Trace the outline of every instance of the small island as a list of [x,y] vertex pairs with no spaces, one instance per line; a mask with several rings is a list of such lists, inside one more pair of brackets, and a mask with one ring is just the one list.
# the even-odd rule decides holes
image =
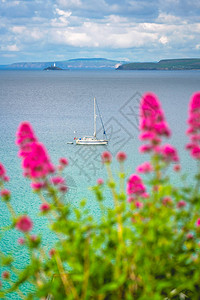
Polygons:
[[53,66],[52,65],[49,67],[44,68],[43,70],[47,71],[52,70],[64,70],[61,68],[56,66],[55,62]]

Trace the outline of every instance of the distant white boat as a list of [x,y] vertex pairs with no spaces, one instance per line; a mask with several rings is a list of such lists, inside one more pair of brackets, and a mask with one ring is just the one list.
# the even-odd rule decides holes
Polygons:
[[[107,137],[106,139],[98,139],[96,136],[96,116],[97,118],[96,111],[96,100],[94,97],[94,132],[93,136],[86,136],[82,138],[77,138],[76,140],[76,144],[79,145],[107,145],[108,143]],[[102,123],[103,130],[103,134],[105,135],[106,138],[106,135],[104,127],[100,113],[99,111],[99,115]],[[98,111],[99,109],[97,105]]]

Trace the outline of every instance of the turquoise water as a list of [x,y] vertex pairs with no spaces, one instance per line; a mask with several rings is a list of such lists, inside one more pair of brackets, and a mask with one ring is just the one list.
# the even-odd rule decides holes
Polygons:
[[[140,143],[138,139],[138,115],[139,101],[143,92],[152,91],[158,95],[164,109],[167,121],[173,133],[171,143],[178,148],[184,171],[194,174],[195,164],[184,150],[187,139],[185,132],[187,127],[186,122],[189,99],[194,92],[200,90],[200,71],[79,71],[57,72],[29,71],[0,71],[0,161],[4,164],[11,179],[8,187],[12,192],[12,201],[17,212],[27,212],[34,221],[34,233],[40,232],[45,234],[44,246],[49,248],[54,238],[46,228],[46,221],[38,216],[40,202],[30,189],[30,182],[22,177],[21,163],[17,155],[18,150],[15,144],[15,134],[20,121],[30,121],[40,141],[44,143],[55,165],[62,156],[69,158],[70,166],[66,169],[65,176],[70,189],[67,200],[76,205],[82,197],[87,197],[90,210],[95,215],[100,214],[93,197],[88,187],[95,184],[97,178],[104,176],[105,172],[100,162],[100,155],[105,149],[111,151],[114,157],[119,150],[126,151],[128,156],[127,165],[127,174],[133,173],[137,165],[148,159],[145,155],[140,155],[138,151]],[[66,143],[72,141],[75,137],[93,134],[93,101],[94,95],[98,102],[110,142],[107,146],[77,146]],[[17,260],[15,265],[19,267],[26,258],[26,253],[17,245],[16,241],[20,233],[14,231],[2,238],[0,248],[7,253],[15,253]],[[0,202],[0,227],[9,224],[9,216],[4,204]],[[98,137],[102,137],[99,118],[97,118]],[[108,205],[112,205],[112,200],[108,191],[106,200]],[[118,168],[115,162],[112,167]],[[15,294],[12,299],[18,299]]]

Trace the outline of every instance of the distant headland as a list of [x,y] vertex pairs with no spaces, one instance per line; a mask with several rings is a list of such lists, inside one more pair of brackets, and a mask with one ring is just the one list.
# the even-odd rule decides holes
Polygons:
[[127,63],[127,61],[119,60],[114,60],[103,58],[79,58],[77,59],[71,59],[63,61],[49,62],[21,62],[5,65],[0,65],[0,70],[43,70],[47,71],[52,70],[200,70],[200,58],[195,58],[173,59],[164,59],[157,62],[131,62]]
[[193,58],[195,59],[169,59],[161,60],[158,62],[151,62],[133,63],[123,64],[118,67],[117,70],[200,70],[200,59],[199,59]]

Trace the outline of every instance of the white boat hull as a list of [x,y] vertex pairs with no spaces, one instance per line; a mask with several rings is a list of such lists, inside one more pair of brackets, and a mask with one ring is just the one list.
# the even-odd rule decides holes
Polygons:
[[90,140],[86,140],[82,139],[84,140],[76,140],[76,144],[79,145],[107,145],[108,143],[108,141],[106,140],[92,140],[88,141]]

